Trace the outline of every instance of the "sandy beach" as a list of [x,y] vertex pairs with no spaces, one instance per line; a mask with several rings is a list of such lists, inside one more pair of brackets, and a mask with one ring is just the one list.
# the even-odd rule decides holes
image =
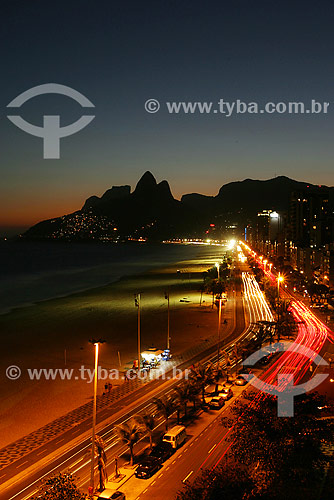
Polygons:
[[[153,346],[165,349],[167,334],[167,302],[164,295],[166,288],[170,293],[170,323],[171,347],[173,354],[177,354],[216,334],[217,311],[211,308],[211,297],[204,294],[201,307],[199,287],[202,282],[202,273],[216,262],[217,258],[222,257],[224,248],[216,246],[198,247],[198,256],[138,275],[125,277],[115,283],[66,297],[42,302],[13,311],[0,317],[0,328],[2,340],[1,373],[0,448],[88,401],[92,394],[91,384],[80,378],[80,366],[93,370],[93,351],[89,338],[102,338],[107,342],[101,346],[100,366],[107,369],[125,369],[131,367],[137,351],[137,310],[134,304],[134,293],[141,292],[141,350]],[[74,380],[30,380],[27,370],[36,368],[66,368],[74,370]],[[6,368],[11,365],[19,366],[22,376],[16,380],[6,378]],[[99,381],[99,391],[103,392],[104,382]]]

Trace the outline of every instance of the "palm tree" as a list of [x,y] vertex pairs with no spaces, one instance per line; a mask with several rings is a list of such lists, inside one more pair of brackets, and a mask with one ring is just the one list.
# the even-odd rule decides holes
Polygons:
[[183,404],[184,410],[184,415],[186,419],[187,417],[187,404],[190,400],[190,392],[191,394],[190,384],[186,383],[185,383],[174,388],[175,396],[176,401],[182,406]]
[[98,490],[103,491],[105,487],[105,483],[108,479],[107,470],[106,468],[107,464],[107,459],[105,451],[105,443],[101,436],[97,435],[95,437],[95,446],[98,457],[98,462],[99,478],[100,486]]
[[279,318],[276,324],[277,340],[279,343],[281,335],[290,337],[290,333],[291,334],[295,333],[298,328],[298,324],[295,321],[291,313],[290,308],[290,300],[282,300],[279,305],[280,311]]
[[200,398],[199,397],[199,389],[198,385],[194,383],[189,381],[188,383],[189,385],[189,401],[193,403],[193,407],[195,411],[196,408],[196,403],[199,402]]
[[130,459],[130,464],[132,467],[134,460],[134,455],[133,450],[134,446],[139,440],[142,434],[142,428],[139,423],[133,420],[130,420],[129,423],[124,423],[116,427],[117,432],[121,440],[125,444],[129,447],[131,460]]
[[263,344],[267,341],[270,340],[271,342],[272,338],[272,334],[271,329],[269,329],[265,327],[266,325],[261,322],[257,322],[256,324],[257,330],[253,333],[255,333],[255,341],[256,349],[261,349]]
[[213,381],[213,370],[211,364],[206,364],[198,363],[191,368],[190,378],[194,383],[198,385],[202,393],[202,403],[205,404],[205,386]]
[[165,422],[166,430],[168,430],[168,420],[171,415],[175,412],[175,405],[174,398],[169,398],[165,396],[165,397],[160,398],[156,398],[154,399],[154,403],[159,413],[165,418]]
[[220,294],[225,291],[225,283],[220,279],[216,279],[206,278],[204,282],[205,291],[208,293],[212,294],[212,308],[214,303],[214,298],[216,294]]
[[214,367],[212,375],[213,379],[215,383],[215,392],[218,393],[218,388],[219,382],[223,377],[225,373],[225,371],[221,363],[220,363]]
[[141,424],[143,428],[147,433],[149,436],[150,446],[150,450],[152,450],[153,444],[153,433],[155,428],[155,424],[156,424],[154,415],[148,412],[145,412],[141,414],[136,416],[135,415],[135,420],[140,424]]

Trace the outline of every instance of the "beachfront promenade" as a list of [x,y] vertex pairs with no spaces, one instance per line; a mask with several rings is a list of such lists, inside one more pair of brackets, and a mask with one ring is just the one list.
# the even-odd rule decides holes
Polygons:
[[[6,500],[27,486],[25,493],[15,498],[21,498],[34,491],[34,482],[51,470],[61,470],[68,468],[80,458],[79,462],[85,459],[90,442],[91,412],[91,402],[65,415],[65,416],[0,451],[3,466],[0,472],[2,486],[1,490],[5,490],[5,494],[0,496]],[[140,411],[155,396],[163,394],[179,381],[171,380],[166,381],[160,380],[154,380],[147,383],[137,380],[127,382],[111,391],[111,393],[98,398],[98,432],[111,433],[114,426]],[[244,314],[240,291],[237,290],[237,295],[231,292],[225,314],[228,319],[228,324],[223,335],[225,343],[242,334],[245,328]],[[183,370],[198,361],[205,359],[215,354],[217,338],[215,334],[209,340],[186,351],[179,357],[175,357],[168,367],[177,366]],[[83,469],[79,473],[82,478]],[[15,486],[12,484],[15,476]]]

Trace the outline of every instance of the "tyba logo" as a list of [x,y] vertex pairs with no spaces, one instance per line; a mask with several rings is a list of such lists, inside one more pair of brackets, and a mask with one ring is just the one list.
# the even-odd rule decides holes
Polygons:
[[[43,138],[44,159],[60,159],[60,139],[69,136],[78,132],[89,124],[95,117],[95,115],[84,115],[79,119],[68,126],[60,127],[60,115],[43,115],[43,127],[36,126],[26,121],[21,117],[17,115],[8,115],[7,118],[19,128],[32,135]],[[7,105],[7,108],[20,108],[26,102],[32,98],[38,96],[51,93],[56,94],[60,94],[71,98],[77,102],[83,107],[92,108],[96,107],[86,97],[77,91],[69,87],[58,84],[50,83],[31,88],[18,96]]]
[[[269,384],[254,376],[252,378],[247,374],[240,374],[255,387],[265,393],[277,396],[278,412],[278,417],[292,417],[294,414],[294,397],[298,395],[303,394],[312,390],[323,382],[328,376],[328,374],[317,374],[309,381],[298,385],[294,385],[294,377],[292,373],[278,373],[277,378],[277,385]],[[306,357],[314,362],[318,365],[329,365],[322,357],[312,350],[303,345],[290,342],[280,342],[276,352],[283,352],[287,351],[291,353]],[[260,349],[243,361],[243,366],[254,366],[260,360],[269,354],[264,350]],[[283,371],[284,366],[280,367]]]

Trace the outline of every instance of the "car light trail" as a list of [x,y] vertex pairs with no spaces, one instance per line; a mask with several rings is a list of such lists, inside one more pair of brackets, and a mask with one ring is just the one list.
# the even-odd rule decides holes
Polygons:
[[[264,383],[275,385],[278,391],[283,391],[286,386],[284,382],[277,384],[277,378],[278,374],[292,374],[295,385],[306,376],[307,372],[311,376],[309,369],[312,364],[314,359],[324,346],[327,341],[334,343],[334,333],[301,301],[295,300],[293,295],[285,289],[284,293],[291,299],[290,306],[290,310],[298,326],[298,333],[294,342],[263,374],[261,379]],[[243,244],[244,248],[248,251],[261,267],[263,271],[273,284],[276,284],[277,278],[270,270],[264,270],[265,266],[260,258],[247,245]],[[258,392],[250,405],[257,407],[260,403],[261,399],[266,398],[267,394],[263,392]],[[217,467],[232,445],[233,441],[222,454],[212,469]],[[246,276],[243,276],[244,286],[248,294],[250,285]],[[232,430],[240,418],[233,424],[224,437],[226,437]],[[311,350],[315,353],[309,357],[309,350]],[[249,296],[253,295],[251,291]]]
[[250,312],[250,322],[253,323],[259,321],[266,321],[273,322],[274,318],[270,309],[255,277],[249,273],[243,271],[242,275],[242,279],[244,288],[244,297],[247,302],[248,307]]

